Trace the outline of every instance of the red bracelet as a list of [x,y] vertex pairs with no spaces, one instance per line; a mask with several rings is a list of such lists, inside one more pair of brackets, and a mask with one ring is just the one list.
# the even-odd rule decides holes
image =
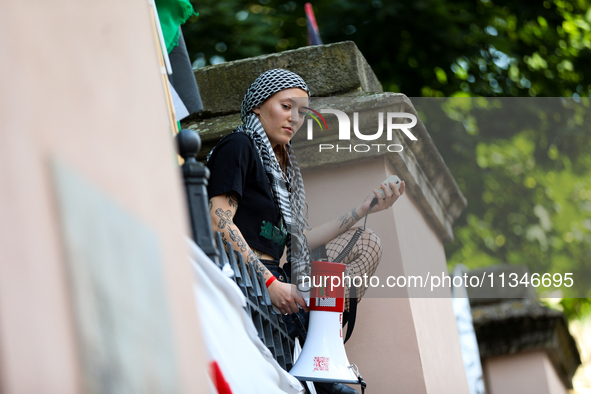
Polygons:
[[275,276],[271,276],[266,282],[266,287],[268,288],[277,278]]

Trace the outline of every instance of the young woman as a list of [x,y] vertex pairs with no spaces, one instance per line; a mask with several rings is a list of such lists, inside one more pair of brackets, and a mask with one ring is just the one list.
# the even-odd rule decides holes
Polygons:
[[[289,141],[302,124],[310,90],[302,78],[288,70],[274,69],[261,74],[249,88],[242,103],[241,114],[243,124],[221,140],[211,153],[207,164],[211,172],[208,190],[210,199],[209,208],[214,231],[220,231],[224,242],[228,242],[264,277],[273,305],[284,314],[286,323],[295,323],[304,339],[306,322],[301,320],[300,308],[304,311],[308,310],[305,302],[288,278],[292,270],[279,268],[279,262],[287,245],[287,259],[297,272],[310,264],[310,250],[325,252],[329,261],[334,260],[346,246],[354,233],[352,226],[364,217],[374,197],[378,197],[378,204],[371,208],[372,213],[389,208],[404,192],[404,181],[399,189],[392,183],[384,189],[385,199],[375,190],[362,202],[338,218],[321,226],[309,230],[306,222],[305,195],[301,174]],[[342,262],[348,265],[349,275],[373,275],[381,257],[381,243],[372,231],[365,229],[355,246]]]

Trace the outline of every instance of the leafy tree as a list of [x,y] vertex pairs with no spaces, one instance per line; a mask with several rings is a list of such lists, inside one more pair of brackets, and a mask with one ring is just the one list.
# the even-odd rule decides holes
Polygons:
[[[591,13],[589,0],[544,2],[463,0],[453,2],[438,0],[423,0],[411,2],[377,0],[358,2],[343,0],[321,0],[313,3],[321,34],[325,43],[352,40],[358,45],[387,91],[402,91],[408,96],[452,96],[459,92],[485,96],[589,96],[591,77],[585,70],[591,59]],[[185,26],[185,34],[192,59],[202,58],[207,63],[223,60],[232,60],[306,46],[306,22],[303,1],[244,1],[232,0],[218,1],[208,0],[194,3],[200,14],[199,21]]]
[[447,161],[460,187],[468,198],[469,206],[456,225],[455,232],[456,240],[446,248],[449,264],[463,263],[473,268],[506,262],[514,264],[527,264],[532,272],[555,274],[573,273],[574,287],[560,287],[566,296],[590,296],[591,267],[588,263],[591,253],[591,159],[587,154],[591,146],[591,134],[587,131],[591,118],[591,101],[586,98],[577,100],[556,98],[477,98],[458,97],[443,99],[415,98],[414,103],[441,151],[448,153]]

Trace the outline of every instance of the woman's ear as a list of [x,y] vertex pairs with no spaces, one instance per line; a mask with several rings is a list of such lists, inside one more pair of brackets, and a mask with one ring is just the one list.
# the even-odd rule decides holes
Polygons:
[[253,109],[253,111],[256,115],[260,115],[260,107],[257,107]]

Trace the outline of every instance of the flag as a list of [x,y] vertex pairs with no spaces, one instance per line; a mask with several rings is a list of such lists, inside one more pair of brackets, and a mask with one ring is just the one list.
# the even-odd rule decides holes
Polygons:
[[323,43],[320,37],[318,28],[312,7],[311,3],[305,3],[305,11],[307,19],[308,46],[317,45],[322,45]]

